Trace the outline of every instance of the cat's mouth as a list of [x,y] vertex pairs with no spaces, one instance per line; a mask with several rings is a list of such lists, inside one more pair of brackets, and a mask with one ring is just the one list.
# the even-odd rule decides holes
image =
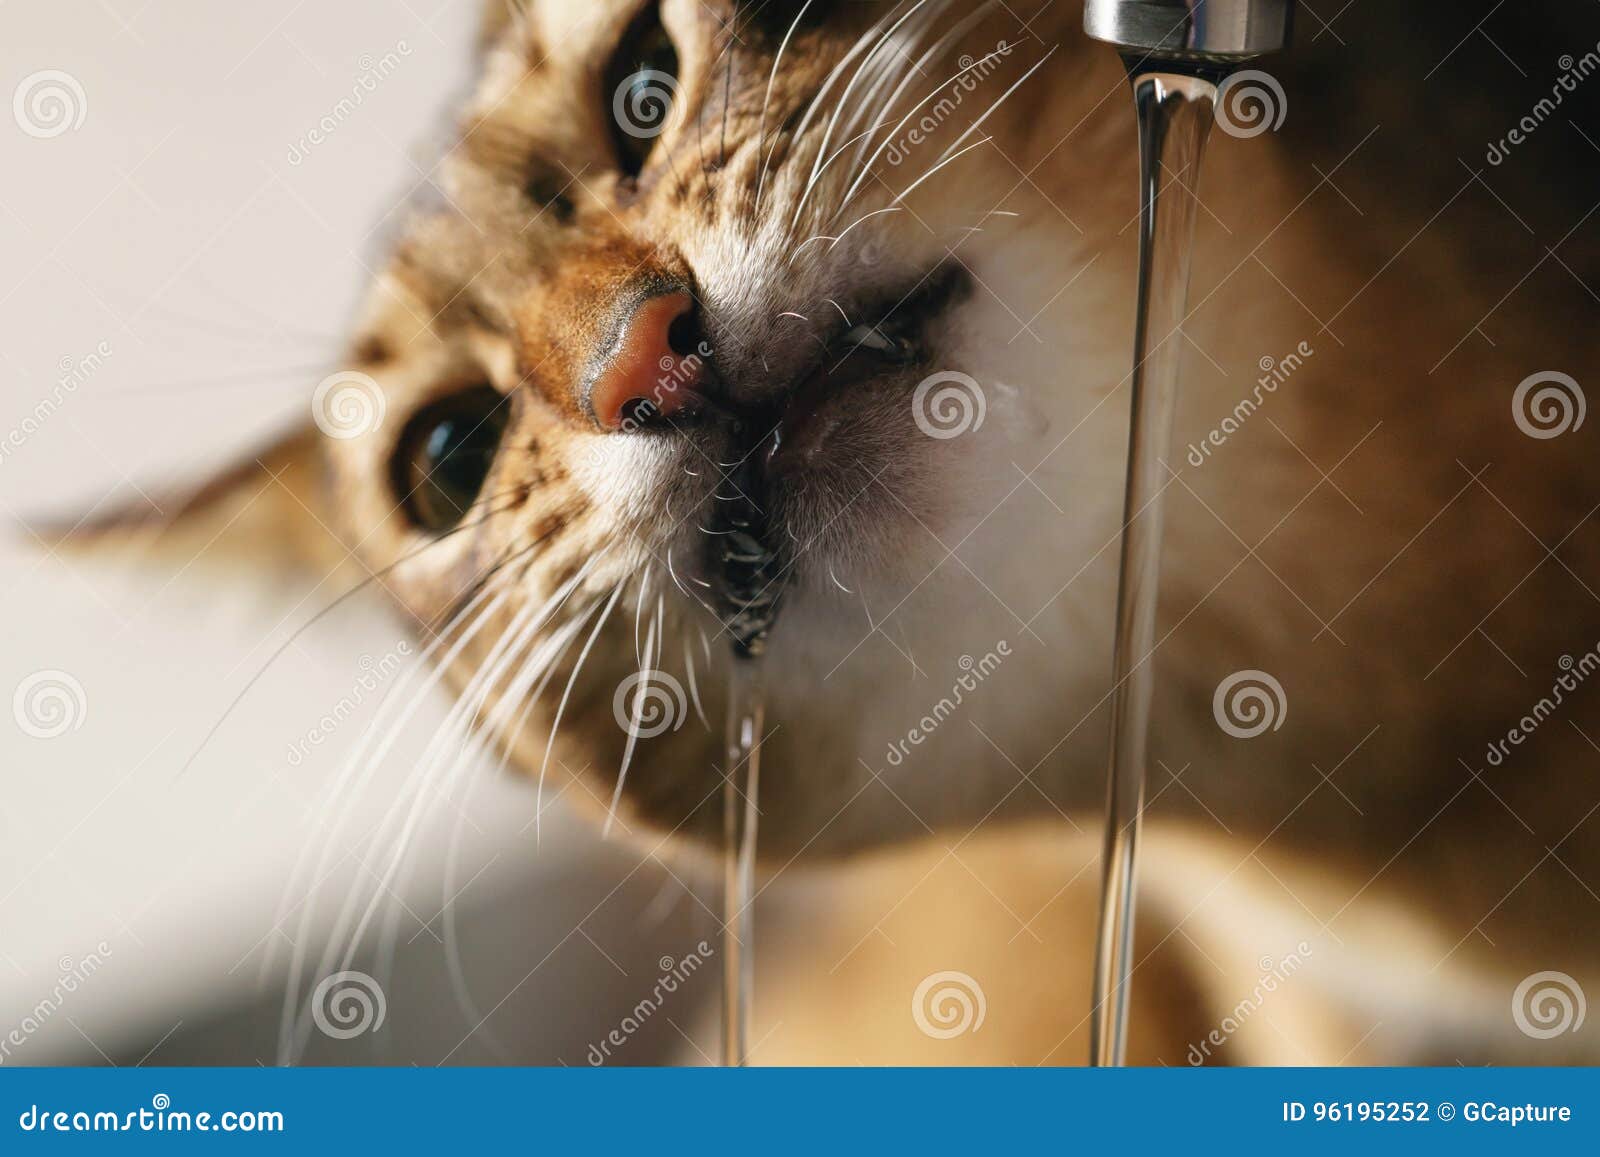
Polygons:
[[840,326],[821,345],[820,353],[774,404],[730,416],[732,463],[715,495],[716,525],[710,529],[709,566],[722,620],[742,651],[759,652],[798,566],[853,506],[906,456],[906,440],[916,433],[912,413],[915,385],[932,368],[927,361],[939,320],[969,289],[970,278],[958,264],[934,266],[913,285],[864,314],[878,321]]
[[946,312],[970,291],[970,275],[956,262],[945,262],[929,268],[916,281],[903,283],[890,292],[879,292],[847,314],[830,299],[829,306],[839,310],[840,318],[817,341],[818,348],[776,399],[751,407],[727,408],[741,453],[756,453],[761,487],[795,487],[837,451],[849,453],[860,424],[870,419],[874,403],[907,379],[933,369],[927,360]]

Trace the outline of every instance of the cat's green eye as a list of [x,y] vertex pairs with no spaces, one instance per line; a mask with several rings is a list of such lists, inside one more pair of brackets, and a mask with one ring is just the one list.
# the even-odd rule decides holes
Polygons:
[[643,168],[659,135],[666,129],[678,94],[678,56],[670,37],[661,23],[657,6],[651,3],[623,36],[607,68],[605,96],[608,101],[619,165],[625,176],[636,177]]
[[427,407],[411,419],[402,434],[394,463],[394,484],[408,514],[419,527],[433,534],[443,533],[458,524],[477,499],[494,460],[509,416],[509,400],[488,385],[474,387]]

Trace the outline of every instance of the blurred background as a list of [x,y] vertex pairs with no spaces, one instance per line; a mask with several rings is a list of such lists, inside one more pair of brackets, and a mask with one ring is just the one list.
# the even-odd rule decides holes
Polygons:
[[[14,100],[0,133],[0,447],[0,575],[10,611],[0,618],[0,760],[7,798],[0,810],[0,1063],[275,1063],[288,962],[298,948],[314,970],[346,897],[379,914],[352,965],[381,981],[384,1032],[306,1034],[310,1063],[580,1063],[716,924],[687,869],[599,837],[547,794],[537,827],[528,786],[477,767],[417,835],[405,872],[385,880],[388,852],[372,836],[413,762],[396,755],[330,819],[326,791],[385,691],[403,686],[417,656],[378,606],[356,600],[299,631],[336,593],[262,576],[173,573],[138,557],[66,558],[47,549],[22,526],[162,500],[168,488],[239,456],[304,414],[400,204],[427,191],[449,101],[469,78],[475,4],[346,0],[336,5],[13,1],[0,8],[0,89]],[[606,1055],[626,1063],[698,1058],[695,1022],[716,978],[710,965]],[[412,728],[425,739],[445,714],[437,697],[423,695]],[[361,992],[351,991],[344,1012],[362,1016]],[[308,879],[322,900],[305,909]],[[28,725],[11,725],[26,698]]]

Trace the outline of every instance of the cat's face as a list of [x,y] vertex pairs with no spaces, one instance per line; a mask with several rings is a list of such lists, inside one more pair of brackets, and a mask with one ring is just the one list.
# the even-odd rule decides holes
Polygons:
[[[490,25],[482,80],[461,118],[461,137],[431,178],[435,194],[408,222],[358,324],[350,367],[317,399],[340,533],[428,634],[442,630],[452,679],[529,770],[547,767],[545,733],[565,698],[559,763],[593,767],[604,800],[627,739],[612,691],[640,668],[659,669],[697,695],[735,644],[761,647],[768,625],[785,670],[810,671],[812,708],[843,727],[829,693],[849,700],[879,676],[864,662],[822,687],[859,635],[859,600],[904,601],[1017,481],[1008,447],[1043,423],[1011,382],[1039,372],[1038,336],[985,286],[999,262],[1042,261],[1041,283],[1062,280],[1049,252],[1015,230],[1029,120],[1045,107],[1024,84],[1049,47],[1001,9],[967,2],[731,4],[716,0],[529,0]],[[668,827],[685,822],[717,779],[684,782],[655,770],[624,797]],[[703,762],[717,747],[698,723],[642,739],[653,764]]]

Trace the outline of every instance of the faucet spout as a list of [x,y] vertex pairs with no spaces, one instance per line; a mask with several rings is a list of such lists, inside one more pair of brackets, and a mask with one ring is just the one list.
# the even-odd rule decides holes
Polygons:
[[1293,0],[1085,0],[1084,29],[1091,38],[1116,46],[1134,69],[1136,62],[1148,57],[1171,69],[1175,61],[1224,69],[1243,60],[1284,48],[1289,41]]

